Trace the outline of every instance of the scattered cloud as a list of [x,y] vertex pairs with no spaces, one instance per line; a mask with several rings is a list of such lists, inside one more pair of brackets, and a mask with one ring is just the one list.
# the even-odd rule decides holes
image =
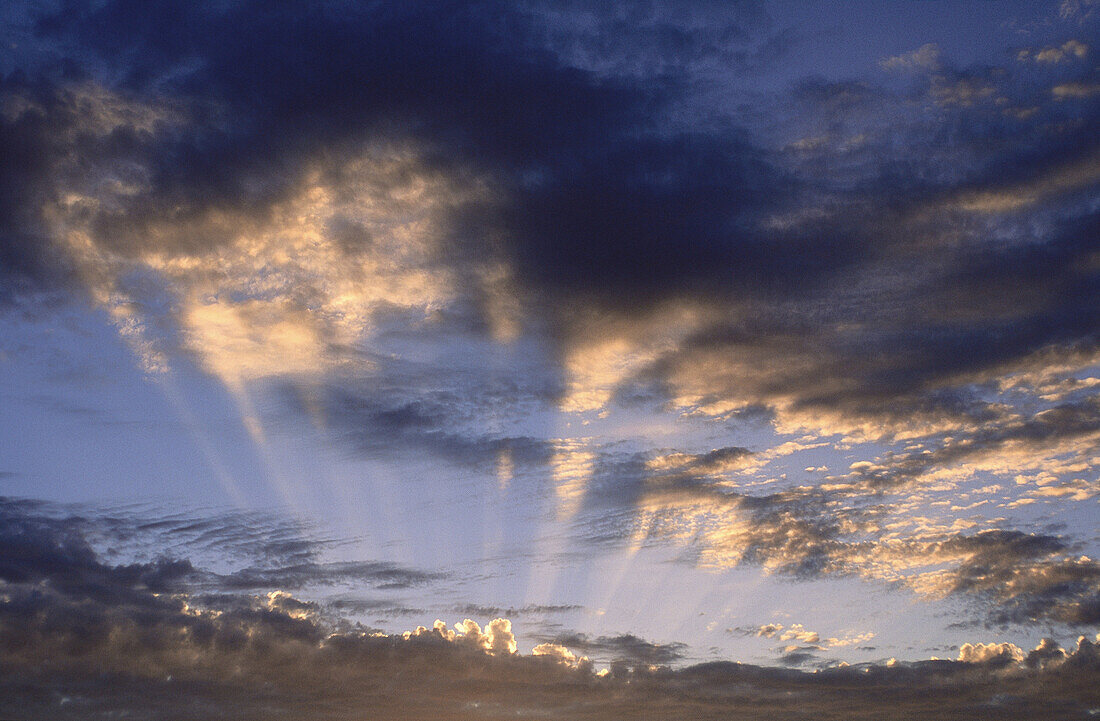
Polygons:
[[940,48],[934,43],[926,43],[919,48],[908,53],[883,59],[879,64],[884,68],[890,70],[918,68],[928,70],[934,70],[940,68]]
[[1084,60],[1088,56],[1090,48],[1087,44],[1071,38],[1060,46],[1051,46],[1039,49],[1021,49],[1017,54],[1017,59],[1021,61],[1031,61],[1042,64],[1055,64],[1065,62]]
[[1055,100],[1082,99],[1090,98],[1100,93],[1100,83],[1090,82],[1067,82],[1056,85],[1051,89],[1051,93]]
[[755,627],[741,627],[730,630],[746,635],[785,642],[794,641],[799,643],[812,645],[808,650],[822,650],[830,648],[852,646],[858,644],[865,644],[877,635],[873,632],[867,632],[841,637],[824,637],[818,632],[806,629],[804,625],[798,623],[786,625],[779,623],[768,623]]

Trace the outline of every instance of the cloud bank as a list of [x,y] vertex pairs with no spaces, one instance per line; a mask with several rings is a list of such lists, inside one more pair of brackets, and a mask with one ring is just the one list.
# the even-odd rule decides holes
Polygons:
[[[248,595],[230,585],[212,597],[203,571],[185,559],[163,558],[154,563],[110,565],[87,543],[86,528],[102,526],[103,517],[73,517],[41,504],[4,500],[0,564],[0,694],[11,718],[106,718],[121,712],[153,718],[252,718],[276,713],[319,719],[355,718],[369,707],[374,718],[496,718],[537,712],[591,719],[620,718],[644,712],[662,718],[808,718],[919,718],[933,708],[941,718],[969,718],[987,713],[1003,718],[1055,719],[1086,718],[1099,701],[1095,681],[1100,669],[1098,646],[1083,636],[1071,652],[1048,640],[1027,654],[1011,644],[965,644],[956,660],[835,667],[814,673],[730,663],[668,668],[680,652],[630,636],[591,638],[576,636],[536,646],[531,653],[519,653],[511,622],[499,617],[483,627],[468,619],[450,629],[443,622],[390,636],[325,614],[319,605],[282,591]],[[580,653],[611,651],[619,660],[600,670]],[[762,629],[807,641],[805,628]]]

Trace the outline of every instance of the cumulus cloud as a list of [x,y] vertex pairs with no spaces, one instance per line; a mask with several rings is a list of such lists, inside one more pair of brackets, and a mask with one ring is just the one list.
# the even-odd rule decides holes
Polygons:
[[548,642],[537,644],[532,650],[532,655],[538,657],[543,657],[554,660],[557,663],[572,667],[576,667],[588,660],[584,657],[578,657],[571,651],[567,648],[561,645]]
[[470,619],[454,624],[454,629],[449,629],[444,621],[436,620],[431,629],[421,626],[402,635],[405,640],[436,636],[448,642],[462,645],[481,650],[491,655],[507,655],[516,653],[516,642],[510,619],[497,618],[489,622],[484,633],[478,623]]
[[968,643],[963,644],[960,649],[958,660],[964,663],[978,663],[992,665],[1002,665],[1022,662],[1025,658],[1024,652],[1014,644],[1008,643]]
[[958,660],[963,663],[980,664],[993,668],[1021,668],[1025,666],[1029,668],[1055,668],[1063,664],[1067,664],[1081,668],[1095,668],[1098,659],[1097,644],[1100,639],[1100,633],[1095,640],[1082,635],[1077,638],[1075,649],[1069,652],[1052,639],[1044,637],[1034,649],[1026,653],[1016,645],[1008,642],[994,643],[964,643],[960,648]]

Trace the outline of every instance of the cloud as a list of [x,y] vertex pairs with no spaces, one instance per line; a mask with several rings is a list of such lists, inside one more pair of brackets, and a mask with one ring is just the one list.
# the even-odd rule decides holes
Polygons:
[[[707,231],[713,212],[734,219],[740,206],[751,207],[765,197],[757,181],[770,182],[771,171],[750,145],[735,137],[634,135],[673,91],[644,90],[640,82],[571,69],[540,47],[528,14],[509,11],[510,33],[499,35],[476,8],[435,13],[390,6],[339,19],[289,12],[259,18],[234,5],[219,9],[163,8],[163,16],[186,17],[197,44],[184,51],[153,21],[137,32],[113,32],[128,25],[124,2],[100,7],[78,7],[41,21],[41,29],[83,55],[128,56],[135,65],[131,81],[147,93],[157,77],[174,77],[168,84],[188,100],[212,109],[204,117],[166,137],[147,137],[136,160],[146,179],[128,197],[112,196],[115,206],[95,213],[100,227],[112,226],[112,241],[93,239],[121,250],[148,242],[130,230],[171,219],[179,229],[191,218],[200,221],[198,248],[234,241],[224,225],[203,223],[204,219],[234,219],[238,225],[275,216],[313,167],[338,178],[345,171],[317,157],[328,147],[377,139],[402,142],[386,129],[398,122],[415,129],[440,178],[458,168],[458,156],[477,159],[509,196],[500,219],[521,245],[505,254],[527,279],[572,285],[586,280],[575,274],[599,272],[607,282],[637,278],[624,262],[659,274],[691,272],[686,258],[669,267],[638,247],[669,248],[668,232]],[[287,59],[265,58],[263,42],[242,55],[218,38],[243,26],[255,37],[276,36],[293,28],[302,57],[277,83],[269,78],[270,61],[282,65]],[[723,194],[725,210],[710,202],[693,211],[677,198],[692,188]],[[609,229],[616,232],[599,244],[612,264],[582,264],[591,238]],[[360,50],[334,55],[331,37],[351,34]],[[455,211],[447,219],[460,225],[476,220],[476,215]],[[490,214],[498,200],[483,198],[472,205]],[[165,238],[157,244],[169,252],[184,242]],[[431,149],[446,143],[449,158]],[[198,66],[187,62],[196,55],[204,59]],[[455,34],[456,23],[469,32]]]
[[[881,62],[884,68],[914,71],[900,80],[804,78],[758,102],[767,124],[708,100],[720,63],[748,68],[793,47],[761,9],[628,8],[597,13],[496,4],[434,8],[389,3],[256,12],[251,3],[162,3],[151,9],[118,0],[94,4],[71,2],[39,19],[37,40],[67,59],[25,67],[0,79],[0,297],[10,304],[44,291],[88,299],[106,312],[150,375],[192,362],[234,390],[256,438],[263,434],[247,392],[271,394],[361,455],[385,461],[414,456],[493,471],[502,488],[527,472],[545,480],[560,522],[575,521],[588,540],[681,545],[690,562],[715,570],[745,565],[796,578],[855,576],[938,597],[968,598],[994,622],[1089,624],[1096,618],[1097,566],[1075,539],[977,510],[1092,499],[1097,439],[1098,290],[1094,79],[1077,63],[1085,44],[1037,45],[1063,54],[1062,63],[960,68],[933,44]],[[243,532],[165,525],[161,537],[229,545],[239,563],[219,574],[149,558],[107,567],[78,544],[40,560],[72,568],[73,589],[202,586],[229,594],[356,584],[392,589],[436,582],[439,576],[378,561],[330,562],[321,557],[325,544],[286,528],[279,547],[257,532],[266,522],[240,516]],[[561,430],[615,415],[709,428],[706,443],[677,449],[675,436],[623,421],[608,433]],[[846,454],[847,472],[806,481],[783,477],[783,457],[810,458],[815,447]],[[746,418],[760,420],[760,443],[725,433]],[[970,483],[1007,488],[982,498],[946,498]],[[10,559],[13,578],[32,570]]]
[[774,62],[790,52],[800,39],[793,30],[775,27],[765,8],[755,4],[740,5],[735,8],[722,8],[708,4],[684,3],[657,6],[645,4],[597,8],[581,3],[568,2],[546,7],[533,3],[528,5],[540,19],[547,37],[547,45],[563,55],[570,64],[605,74],[645,77],[657,74],[667,76],[703,68],[715,73],[732,66],[743,72],[758,72],[765,64]]
[[[129,588],[167,594],[185,587],[196,593],[214,594],[344,586],[391,590],[428,585],[446,578],[443,573],[408,568],[386,561],[325,561],[324,555],[334,542],[314,536],[309,526],[271,514],[237,513],[200,517],[173,514],[168,517],[102,514],[88,516],[66,513],[64,508],[37,502],[0,498],[0,516],[5,522],[0,535],[0,578],[17,584],[47,580],[65,591],[93,592]],[[163,549],[165,556],[108,567],[98,559],[97,545],[109,546],[115,553],[128,557],[147,556],[149,547]],[[167,555],[174,551],[234,570],[215,572]]]
[[818,632],[806,629],[804,625],[796,623],[788,626],[778,623],[768,623],[755,627],[739,627],[735,629],[729,629],[730,632],[737,632],[741,634],[780,641],[796,641],[803,644],[813,644],[809,647],[801,650],[824,650],[829,648],[850,646],[866,643],[876,635],[873,631],[842,637],[824,637]]
[[[905,109],[910,99],[864,80],[805,79],[777,102],[777,113],[815,142],[788,153],[712,108],[685,125],[717,58],[736,60],[723,47],[752,47],[773,32],[765,12],[637,9],[595,13],[585,9],[481,6],[436,11],[386,4],[339,13],[251,13],[247,5],[163,5],[137,28],[127,2],[72,6],[39,20],[39,41],[64,48],[81,79],[38,67],[39,82],[5,79],[4,148],[35,148],[35,162],[6,164],[5,180],[20,200],[10,215],[12,290],[47,281],[80,286],[109,311],[149,372],[160,372],[182,353],[231,386],[273,377],[301,382],[370,375],[380,357],[415,365],[424,357],[394,338],[428,345],[459,336],[481,351],[527,338],[543,361],[542,386],[520,399],[583,415],[642,400],[676,411],[719,415],[757,409],[776,418],[776,428],[885,432],[946,426],[987,410],[977,401],[962,403],[968,386],[1019,370],[1039,350],[1068,353],[1096,346],[1086,310],[1094,283],[1086,242],[1096,221],[1080,203],[1097,181],[1080,163],[1096,153],[1086,126],[1095,108],[1061,109],[1010,68],[957,68],[932,43],[882,64],[928,71],[919,96],[948,114],[937,121]],[[1040,108],[1016,127],[1002,113],[1016,106]],[[274,52],[295,37],[293,58]],[[227,38],[255,37],[247,51]],[[1058,88],[1085,81],[1059,76]]]
[[[652,644],[629,634],[594,639],[584,636],[539,645],[530,654],[518,653],[516,633],[508,619],[496,618],[483,627],[469,618],[449,629],[442,621],[393,636],[326,617],[318,603],[277,590],[262,594],[195,595],[192,582],[207,573],[182,558],[144,566],[105,564],[85,537],[106,528],[129,532],[118,516],[66,515],[49,505],[5,500],[1,565],[4,583],[0,598],[0,694],[23,711],[56,718],[83,718],[109,711],[140,715],[169,713],[178,718],[208,718],[212,715],[275,713],[335,719],[354,717],[368,704],[376,718],[467,718],[474,709],[500,714],[569,713],[595,719],[624,717],[643,707],[678,716],[729,717],[767,704],[771,717],[829,711],[842,703],[848,718],[880,718],[883,713],[917,713],[932,703],[944,718],[966,718],[993,697],[1011,695],[1020,718],[1072,718],[1095,705],[1096,646],[1086,637],[1069,653],[1046,641],[1023,662],[1010,644],[963,646],[963,660],[831,668],[814,673],[730,663],[713,663],[673,669],[650,667],[680,659],[681,646]],[[204,534],[202,519],[151,519],[149,532]],[[629,661],[600,671],[576,654],[585,648]],[[1014,666],[991,663],[1008,650]]]
[[573,633],[556,636],[548,642],[549,647],[566,648],[575,653],[582,653],[592,658],[594,662],[608,662],[624,664],[629,667],[668,665],[681,659],[685,655],[686,647],[683,643],[660,644],[647,641],[631,634],[623,634],[615,636],[601,636],[594,638],[582,633]]
[[537,404],[547,399],[546,389],[541,387],[538,378],[518,379],[515,385],[481,369],[458,372],[451,376],[444,372],[429,378],[411,378],[400,369],[391,376],[383,367],[377,383],[369,384],[354,380],[322,386],[311,397],[292,387],[284,388],[281,397],[292,412],[318,416],[334,434],[362,453],[377,457],[427,453],[460,465],[493,467],[505,456],[514,473],[533,466],[545,466],[551,462],[557,450],[553,439],[491,432],[482,421],[489,417],[498,418],[513,411],[507,407],[512,402]]
[[444,622],[437,620],[431,630],[421,626],[410,632],[405,632],[403,637],[407,640],[436,635],[448,642],[479,649],[491,655],[510,655],[516,653],[516,642],[510,620],[501,618],[491,620],[483,633],[478,623],[468,618],[461,623],[455,624],[453,630],[447,628]]
[[584,607],[576,604],[528,604],[521,607],[513,607],[503,608],[495,606],[490,606],[471,604],[457,609],[463,612],[480,616],[486,616],[507,617],[511,618],[527,616],[539,616],[583,610]]
[[294,589],[311,586],[365,582],[382,589],[399,589],[422,585],[441,579],[441,574],[402,568],[387,562],[331,562],[327,563],[306,563],[282,567],[248,567],[213,579],[213,585],[221,589],[255,589],[272,587]]
[[532,650],[532,655],[538,657],[553,659],[556,663],[575,668],[583,664],[587,664],[588,659],[585,657],[578,657],[566,647],[553,643],[547,642],[536,645]]
[[[1027,624],[1046,620],[1077,626],[1095,623],[1096,597],[1100,589],[1097,560],[1075,551],[1076,538],[1018,530],[1002,520],[937,518],[935,497],[958,499],[957,487],[941,466],[964,465],[963,478],[975,469],[999,469],[1009,475],[1030,464],[1059,472],[1054,460],[1075,452],[1068,464],[1079,474],[1095,449],[1089,401],[1085,406],[1064,405],[1006,426],[1005,438],[959,438],[961,455],[920,448],[879,465],[859,461],[848,476],[830,484],[795,486],[765,494],[754,493],[751,485],[739,487],[725,478],[673,473],[649,467],[617,478],[634,507],[619,517],[615,531],[624,544],[665,543],[684,547],[684,561],[717,571],[740,566],[758,566],[765,572],[800,578],[852,576],[905,588],[927,599],[964,598],[991,623]],[[831,646],[844,645],[845,639],[827,638],[803,627],[772,624],[752,629],[761,636]],[[1035,493],[1041,497],[1046,488],[1075,490],[1071,486],[1037,485]],[[703,457],[665,453],[658,459]],[[976,496],[999,492],[994,488],[984,488]],[[921,490],[921,484],[939,486],[934,490]],[[1021,477],[1014,485],[1029,483]]]
[[940,48],[934,43],[926,43],[919,48],[908,53],[883,59],[879,64],[884,68],[889,70],[918,68],[933,70],[940,68]]
[[802,643],[811,644],[820,642],[820,636],[817,632],[807,630],[800,624],[795,624],[788,628],[779,636],[780,640],[796,640]]
[[1026,656],[1026,664],[1030,667],[1045,667],[1049,664],[1054,665],[1061,663],[1066,659],[1067,653],[1059,644],[1052,639],[1048,638],[1043,638],[1039,644],[1031,651]]
[[851,476],[873,487],[882,487],[913,482],[940,469],[964,466],[971,470],[984,470],[1004,474],[1017,474],[1028,469],[1057,469],[1056,459],[1069,454],[1085,459],[1096,445],[1100,424],[1100,405],[1095,397],[1086,396],[1082,399],[1046,407],[1028,417],[1015,414],[999,423],[967,429],[938,443],[907,454],[892,454],[882,463],[860,462],[853,467]]
[[1051,89],[1051,93],[1055,100],[1084,99],[1100,94],[1100,83],[1080,82],[1068,82],[1058,84]]
[[658,456],[647,463],[648,468],[661,472],[708,475],[719,474],[743,467],[750,462],[751,451],[746,448],[733,446],[714,449],[702,454],[674,453]]
[[1064,20],[1076,20],[1083,22],[1095,13],[1097,4],[1096,0],[1063,0],[1059,8],[1059,17]]
[[779,661],[786,666],[802,666],[818,659],[814,649],[803,649],[796,646],[789,646]]
[[1031,61],[1042,64],[1054,64],[1076,60],[1083,60],[1088,56],[1090,47],[1086,44],[1071,38],[1060,46],[1051,46],[1039,49],[1023,49],[1017,52],[1017,59],[1021,61]]
[[1025,655],[1021,649],[1013,644],[1009,643],[988,644],[982,643],[964,643],[960,648],[958,660],[965,663],[972,663],[1002,666],[1011,663],[1019,663],[1024,661]]

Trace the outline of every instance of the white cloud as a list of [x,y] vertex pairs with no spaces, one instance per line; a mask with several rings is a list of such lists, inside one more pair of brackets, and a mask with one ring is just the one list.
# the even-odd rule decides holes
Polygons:
[[510,620],[501,618],[491,620],[483,633],[479,624],[471,619],[466,619],[460,623],[454,624],[454,629],[449,629],[444,621],[437,619],[430,630],[422,625],[411,631],[404,632],[403,636],[406,640],[425,636],[436,635],[449,642],[480,649],[492,655],[511,655],[517,652],[516,640]]
[[1005,642],[988,644],[980,643],[964,643],[960,648],[958,660],[965,663],[984,663],[997,660],[1001,660],[1019,663],[1024,661],[1025,657],[1024,651],[1014,644]]

